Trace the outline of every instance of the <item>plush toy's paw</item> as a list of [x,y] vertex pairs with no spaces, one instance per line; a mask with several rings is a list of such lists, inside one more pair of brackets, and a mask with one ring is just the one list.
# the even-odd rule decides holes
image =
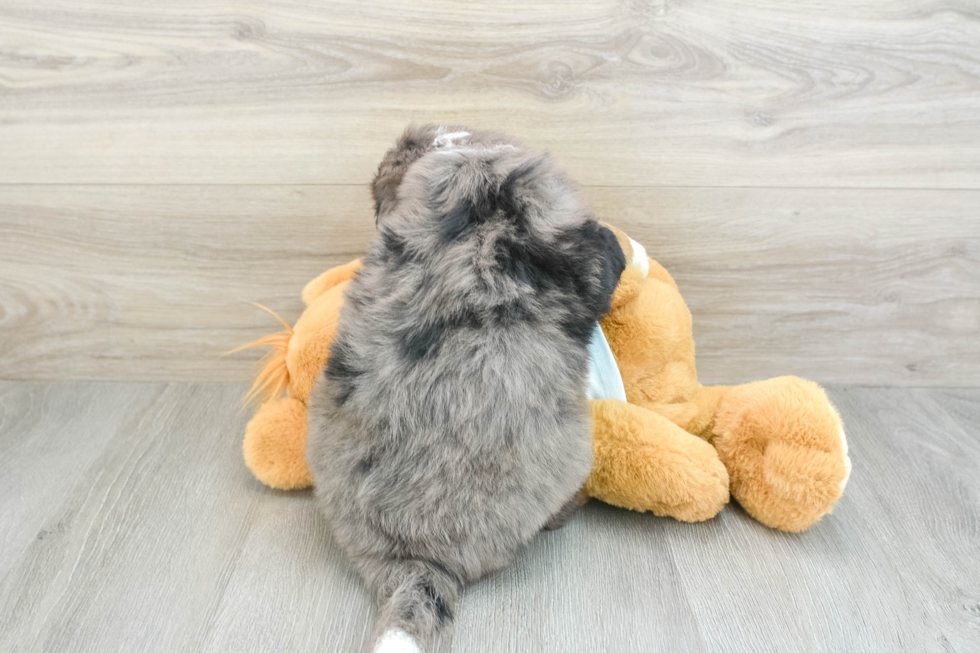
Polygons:
[[299,489],[312,486],[313,479],[305,460],[305,448],[307,432],[307,409],[304,404],[290,397],[270,401],[260,407],[247,426],[243,449],[246,464],[260,481],[272,488],[286,490]]
[[650,511],[659,516],[669,516],[682,521],[696,522],[712,518],[727,504],[729,497],[727,472],[713,447],[703,440],[685,431],[664,417],[641,407],[616,400],[596,400],[589,402],[592,410],[594,467],[586,483],[586,490],[590,496],[614,505],[639,511]]
[[754,517],[768,526],[793,532],[805,529],[831,511],[834,503],[841,495],[849,475],[851,467],[841,420],[821,388],[814,383],[795,377],[780,377],[732,388],[725,397],[717,414],[712,441],[730,474],[732,495]]

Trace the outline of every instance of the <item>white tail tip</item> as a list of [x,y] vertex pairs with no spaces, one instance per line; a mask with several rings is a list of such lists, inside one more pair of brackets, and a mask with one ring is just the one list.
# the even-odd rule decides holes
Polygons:
[[422,653],[422,652],[415,640],[409,634],[402,630],[398,629],[392,629],[384,632],[375,645],[373,653]]

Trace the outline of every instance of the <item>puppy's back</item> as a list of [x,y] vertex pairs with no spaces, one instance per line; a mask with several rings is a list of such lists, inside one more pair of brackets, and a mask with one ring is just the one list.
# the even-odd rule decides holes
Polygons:
[[591,468],[591,444],[584,388],[589,333],[607,305],[625,261],[613,236],[593,221],[572,184],[549,161],[498,135],[424,128],[408,134],[386,160],[399,169],[379,170],[379,178],[397,173],[397,183],[375,184],[379,234],[358,277],[351,283],[327,368],[311,398],[309,453],[319,501],[337,538],[377,593],[382,609],[381,625],[422,641],[448,620],[461,585],[505,564],[577,492]]

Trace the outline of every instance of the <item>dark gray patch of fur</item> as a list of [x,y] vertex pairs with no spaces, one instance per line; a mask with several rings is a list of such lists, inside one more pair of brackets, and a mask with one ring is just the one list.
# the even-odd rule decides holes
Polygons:
[[375,593],[380,607],[379,628],[401,628],[423,643],[452,619],[453,606],[463,585],[505,565],[544,526],[565,518],[592,465],[589,413],[585,396],[588,338],[607,306],[626,261],[612,233],[596,224],[572,182],[545,157],[502,135],[446,126],[442,132],[468,131],[472,135],[449,146],[439,145],[439,127],[410,127],[383,160],[373,187],[378,235],[348,291],[328,365],[311,395],[307,457],[314,475],[317,501],[339,542]]

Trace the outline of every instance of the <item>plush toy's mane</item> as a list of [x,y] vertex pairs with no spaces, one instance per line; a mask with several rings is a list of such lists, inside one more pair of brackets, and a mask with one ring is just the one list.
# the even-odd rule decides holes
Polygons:
[[288,345],[293,335],[293,330],[286,321],[270,309],[259,304],[254,304],[276,317],[286,329],[266,336],[228,352],[233,353],[256,347],[271,347],[271,350],[259,361],[259,370],[250,389],[243,399],[245,405],[254,404],[258,405],[280,397],[284,394],[288,386],[290,378],[286,360]]

